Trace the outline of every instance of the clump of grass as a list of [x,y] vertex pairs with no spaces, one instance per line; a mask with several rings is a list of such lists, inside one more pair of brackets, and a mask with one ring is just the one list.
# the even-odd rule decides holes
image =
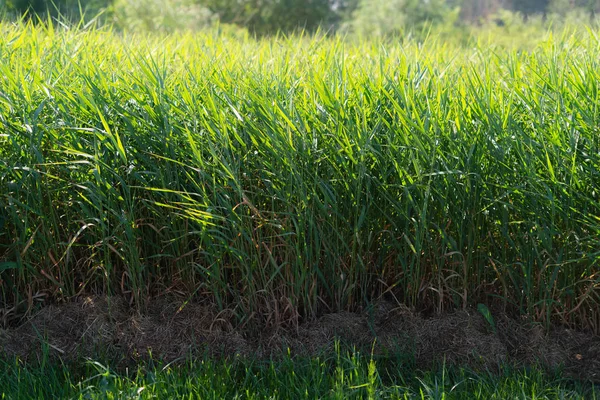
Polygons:
[[593,31],[549,39],[528,53],[490,46],[460,47],[435,38],[420,44],[407,41],[385,46],[375,42],[345,43],[338,39],[298,37],[257,40],[214,33],[161,36],[119,35],[106,29],[72,29],[20,23],[0,25],[0,219],[1,304],[17,304],[39,292],[58,299],[84,293],[126,293],[141,306],[151,294],[173,292],[209,299],[232,313],[240,324],[275,324],[314,316],[327,311],[359,308],[386,295],[408,305],[437,311],[496,302],[545,322],[556,321],[600,331],[599,296],[600,225],[599,40]]

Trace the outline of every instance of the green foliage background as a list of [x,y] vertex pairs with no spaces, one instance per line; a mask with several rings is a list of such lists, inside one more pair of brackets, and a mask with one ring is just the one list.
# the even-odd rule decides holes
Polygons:
[[142,30],[146,31],[200,29],[219,23],[238,26],[258,35],[303,31],[312,32],[320,29],[327,32],[357,33],[362,36],[369,35],[392,35],[409,30],[418,31],[432,25],[480,23],[494,17],[503,24],[497,17],[501,9],[517,12],[523,17],[557,15],[563,16],[575,10],[592,18],[600,9],[600,0],[372,0],[66,0],[2,0],[0,7],[14,17],[25,14],[31,16],[36,14],[58,16],[73,20],[80,20],[83,11],[88,19],[95,16],[104,9],[104,21],[114,23],[119,29]]

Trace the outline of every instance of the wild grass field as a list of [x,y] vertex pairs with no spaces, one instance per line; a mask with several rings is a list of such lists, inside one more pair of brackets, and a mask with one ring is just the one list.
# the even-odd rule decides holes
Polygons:
[[239,324],[289,322],[339,310],[356,310],[383,296],[420,310],[443,311],[482,303],[581,328],[600,330],[599,295],[600,226],[599,41],[594,30],[551,36],[530,50],[479,44],[458,47],[435,37],[422,43],[412,41],[347,43],[339,39],[299,37],[256,40],[210,33],[166,36],[123,35],[100,29],[66,29],[61,26],[0,25],[0,182],[2,303],[7,307],[41,295],[58,300],[82,294],[126,294],[141,308],[154,295],[173,292],[207,300],[232,313]]
[[600,333],[600,39],[594,29],[575,28],[545,33],[533,45],[495,41],[493,35],[460,40],[433,34],[428,39],[352,40],[316,35],[256,39],[240,33],[125,34],[105,28],[24,23],[0,23],[0,323],[5,327],[19,325],[42,305],[90,296],[124,296],[132,308],[144,313],[158,297],[171,296],[210,305],[236,329],[257,332],[292,328],[332,312],[363,312],[382,300],[430,315],[478,307],[485,317],[490,310],[527,320]]

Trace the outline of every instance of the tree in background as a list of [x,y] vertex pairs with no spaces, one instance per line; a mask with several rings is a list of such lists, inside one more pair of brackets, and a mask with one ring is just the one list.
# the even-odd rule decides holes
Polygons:
[[491,15],[496,14],[501,8],[506,8],[507,4],[507,0],[464,0],[461,5],[461,9],[460,16],[462,20],[469,22],[478,22],[482,19],[487,19]]
[[264,34],[276,32],[290,32],[298,30],[315,31],[319,26],[330,25],[336,22],[339,4],[330,0],[201,0],[201,3],[218,16],[220,21],[224,23],[235,24],[248,28],[252,32],[258,34]]
[[10,12],[20,14],[25,14],[31,16],[36,15],[45,15],[49,14],[55,17],[60,16],[73,19],[78,19],[82,17],[82,13],[94,17],[103,9],[109,6],[112,0],[5,0],[5,8]]
[[157,32],[156,31],[170,32],[178,30],[195,30],[205,28],[213,24],[215,16],[205,7],[192,0],[116,0],[112,8],[111,6],[111,17],[117,28],[124,30],[147,31]]
[[525,16],[538,13],[545,13],[549,4],[550,0],[512,0],[511,8],[516,11],[520,12]]
[[[453,24],[457,18],[468,23],[484,22],[504,10],[516,11],[515,20],[535,14],[550,14],[561,18],[569,13],[578,15],[579,19],[600,13],[600,0],[0,0],[0,7],[8,10],[10,14],[47,14],[79,20],[82,12],[87,16],[95,16],[103,9],[108,9],[106,20],[114,22],[119,29],[154,30],[196,29],[206,27],[215,21],[240,26],[257,35],[303,31],[312,32],[321,27],[328,32],[340,29],[362,35],[389,35],[408,30],[416,32],[431,24]],[[458,17],[454,10],[460,10]]]
[[47,8],[46,1],[42,0],[6,0],[4,5],[9,11],[13,12],[17,12],[21,14],[24,14],[28,12],[39,13],[45,12]]
[[352,19],[345,24],[345,30],[360,36],[388,36],[397,34],[405,30],[419,30],[429,23],[441,23],[451,12],[448,1],[443,0],[360,0],[352,15]]
[[569,11],[576,9],[589,14],[594,15],[598,14],[600,11],[600,0],[550,0],[548,7],[548,12],[556,14],[564,14]]

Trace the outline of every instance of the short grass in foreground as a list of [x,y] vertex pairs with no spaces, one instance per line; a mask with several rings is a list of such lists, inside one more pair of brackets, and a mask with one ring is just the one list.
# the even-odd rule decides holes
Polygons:
[[321,359],[286,359],[264,363],[241,360],[234,360],[229,362],[201,361],[190,362],[182,366],[150,365],[118,373],[100,363],[88,361],[79,365],[66,366],[41,362],[37,367],[23,365],[17,361],[0,361],[0,394],[2,399],[45,399],[54,398],[85,399],[147,399],[154,398],[219,399],[223,398],[258,399],[270,398],[277,399],[345,399],[349,398],[452,399],[597,399],[597,390],[593,385],[561,379],[559,374],[551,376],[537,370],[517,370],[507,369],[498,374],[476,374],[467,370],[439,368],[437,372],[416,371],[389,360],[375,361],[371,358],[354,352],[341,352],[337,356]]

